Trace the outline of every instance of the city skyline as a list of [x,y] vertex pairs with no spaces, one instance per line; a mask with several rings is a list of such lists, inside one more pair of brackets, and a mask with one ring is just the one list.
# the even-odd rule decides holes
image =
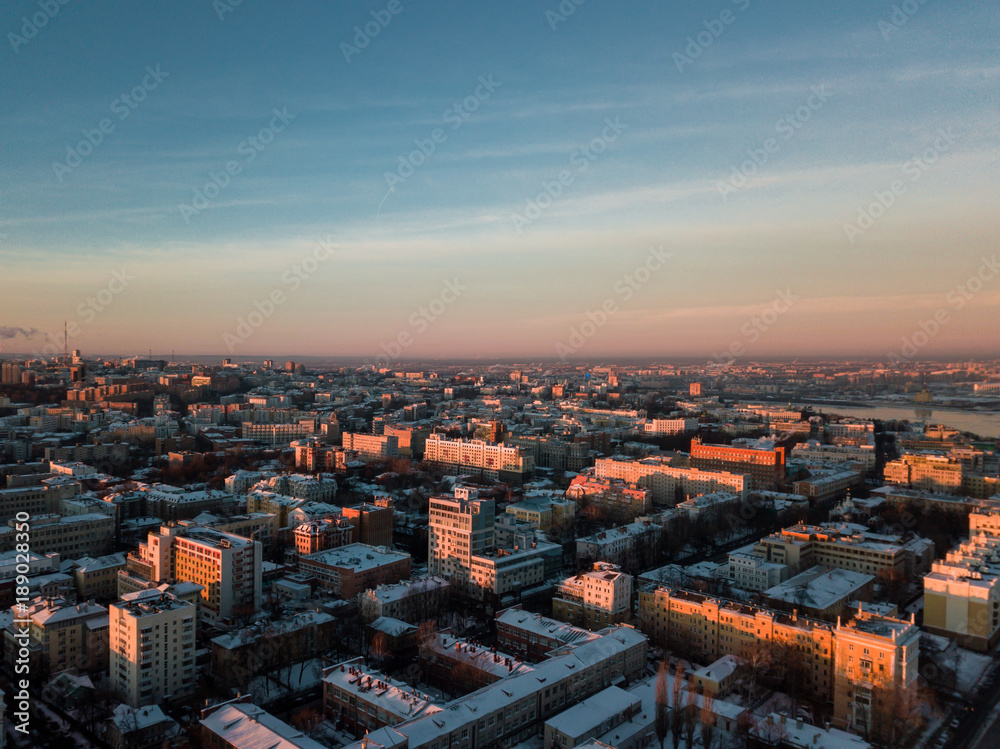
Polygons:
[[70,324],[70,349],[126,355],[173,351],[233,357],[349,356],[367,360],[693,358],[745,361],[806,356],[917,360],[992,356],[1000,294],[996,245],[996,14],[978,5],[846,3],[834,8],[775,7],[739,0],[690,9],[640,3],[625,14],[609,3],[512,3],[483,7],[380,2],[359,6],[274,8],[223,1],[162,10],[149,3],[114,9],[61,5],[37,24],[41,6],[29,2],[3,10],[6,166],[0,185],[0,355],[37,353]]

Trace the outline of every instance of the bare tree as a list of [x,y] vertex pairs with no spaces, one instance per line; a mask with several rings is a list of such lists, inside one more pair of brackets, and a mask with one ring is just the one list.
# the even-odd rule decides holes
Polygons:
[[714,694],[710,691],[706,690],[702,696],[702,702],[700,714],[701,726],[701,736],[703,749],[711,749],[715,728],[715,701]]
[[699,721],[699,716],[697,706],[694,701],[694,696],[690,689],[685,689],[682,694],[682,699],[683,707],[682,711],[684,732],[687,740],[687,746],[690,749],[694,746],[694,740],[696,728]]
[[671,734],[673,749],[678,749],[680,741],[683,724],[682,699],[685,684],[684,679],[685,671],[679,660],[676,664],[675,669],[671,683],[672,710],[671,715]]
[[669,702],[669,684],[670,674],[668,661],[664,658],[659,665],[655,688],[655,730],[660,745],[660,749],[664,749],[664,743],[670,728],[670,722],[671,716]]

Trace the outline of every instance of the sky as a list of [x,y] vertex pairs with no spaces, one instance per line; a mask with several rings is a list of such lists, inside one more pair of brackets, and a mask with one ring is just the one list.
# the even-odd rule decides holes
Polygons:
[[0,21],[0,353],[48,353],[69,323],[71,346],[89,354],[191,354],[413,358],[704,356],[720,361],[796,356],[933,358],[995,356],[1000,309],[998,139],[1000,13],[995,3],[929,0],[804,3],[749,0],[614,3],[609,0],[296,2],[205,0],[87,4],[78,0],[5,2]]

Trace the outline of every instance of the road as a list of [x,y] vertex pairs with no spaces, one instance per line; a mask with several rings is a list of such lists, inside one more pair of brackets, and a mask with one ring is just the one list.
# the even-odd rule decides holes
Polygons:
[[[958,717],[959,725],[953,729],[949,729],[951,736],[946,745],[950,749],[996,749],[1000,744],[1000,705],[1000,671],[994,663],[988,675],[976,688],[976,696],[967,705],[955,706],[948,720]],[[989,727],[983,731],[984,726]]]

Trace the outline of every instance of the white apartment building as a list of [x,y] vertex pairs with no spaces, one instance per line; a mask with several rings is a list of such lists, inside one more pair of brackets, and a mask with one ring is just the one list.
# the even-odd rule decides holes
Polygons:
[[672,435],[683,434],[697,431],[698,427],[698,419],[690,419],[679,418],[675,419],[652,419],[645,422],[642,429],[647,433],[658,435]]
[[769,561],[748,551],[736,551],[728,554],[727,578],[732,586],[748,592],[762,592],[783,582],[791,576],[791,570],[788,565]]
[[480,440],[452,440],[437,434],[432,434],[426,439],[424,460],[452,469],[461,474],[480,475],[486,478],[521,483],[525,477],[530,476],[534,469],[534,458],[519,447],[491,443]]
[[116,697],[132,707],[161,703],[189,695],[194,690],[197,680],[195,664],[195,607],[167,593],[154,589],[124,595],[121,601],[110,606],[110,677]]

